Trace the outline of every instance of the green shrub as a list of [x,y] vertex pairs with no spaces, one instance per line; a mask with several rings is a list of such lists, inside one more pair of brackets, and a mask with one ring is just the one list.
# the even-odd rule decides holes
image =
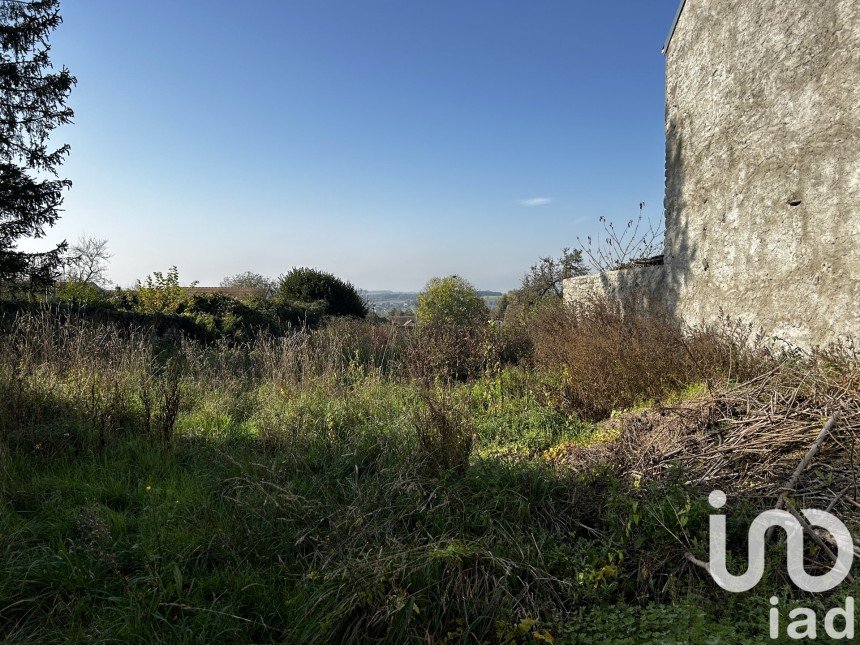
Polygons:
[[235,341],[249,340],[262,331],[274,334],[281,332],[281,326],[279,320],[268,312],[254,308],[234,298],[220,294],[206,294],[193,296],[180,307],[180,313],[190,318],[213,336],[223,336]]
[[310,268],[295,268],[279,278],[275,298],[283,305],[306,309],[312,315],[316,315],[320,312],[328,316],[351,316],[359,318],[365,318],[369,311],[368,306],[353,285],[329,273]]
[[177,313],[188,299],[187,292],[180,286],[177,267],[170,268],[166,274],[156,271],[142,282],[138,281],[136,288],[138,310],[145,313],[159,313],[166,314]]
[[110,295],[99,287],[89,282],[81,281],[66,281],[57,284],[54,291],[54,297],[59,302],[74,305],[92,307],[111,307]]
[[485,302],[470,283],[462,277],[454,275],[442,278],[432,278],[418,298],[416,315],[420,324],[426,326],[476,326],[487,322],[490,314]]
[[140,298],[137,290],[129,289],[123,289],[118,287],[111,295],[110,302],[113,308],[120,311],[135,312],[141,310]]

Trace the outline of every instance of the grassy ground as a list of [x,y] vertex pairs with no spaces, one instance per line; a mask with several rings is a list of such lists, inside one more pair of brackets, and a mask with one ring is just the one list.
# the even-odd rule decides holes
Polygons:
[[187,346],[167,361],[147,341],[84,329],[61,331],[32,322],[26,330],[4,337],[1,356],[4,440],[0,457],[0,635],[9,641],[236,642],[282,641],[583,642],[732,642],[767,638],[767,597],[789,594],[780,576],[770,576],[756,595],[719,594],[711,581],[683,560],[684,548],[707,543],[707,510],[701,495],[678,480],[649,491],[633,488],[606,468],[577,473],[552,461],[553,447],[602,440],[596,425],[559,410],[554,378],[523,368],[495,368],[465,382],[428,386],[399,377],[377,360],[358,360],[354,349],[308,351],[294,343],[240,349]]

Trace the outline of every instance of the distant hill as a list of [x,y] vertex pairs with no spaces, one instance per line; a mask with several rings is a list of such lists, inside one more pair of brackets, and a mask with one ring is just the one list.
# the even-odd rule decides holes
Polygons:
[[[415,311],[419,292],[402,292],[386,290],[377,290],[375,291],[364,291],[363,294],[373,311],[384,314],[394,309],[402,311]],[[481,290],[477,293],[483,297],[489,307],[493,307],[501,296],[502,292]]]

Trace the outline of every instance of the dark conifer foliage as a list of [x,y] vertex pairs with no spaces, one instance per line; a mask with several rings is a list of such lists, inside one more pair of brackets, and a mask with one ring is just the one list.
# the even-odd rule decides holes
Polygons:
[[54,69],[50,59],[49,36],[62,21],[59,11],[59,0],[0,0],[0,285],[26,285],[35,289],[52,281],[66,246],[65,242],[43,253],[26,253],[18,250],[17,245],[21,238],[39,238],[58,220],[64,192],[72,183],[59,177],[58,169],[69,152],[68,144],[58,145],[50,140],[51,132],[59,126],[70,122],[74,113],[65,103],[76,80],[66,68]]

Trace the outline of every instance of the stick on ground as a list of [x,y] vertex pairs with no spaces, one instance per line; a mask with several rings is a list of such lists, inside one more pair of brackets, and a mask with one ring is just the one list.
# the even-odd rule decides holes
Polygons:
[[[785,506],[789,493],[793,492],[798,480],[814,458],[818,452],[824,440],[834,428],[838,418],[838,412],[833,412],[808,451],[800,462],[780,494],[775,505],[775,509],[779,510]],[[766,537],[771,537],[773,526],[766,532]]]

